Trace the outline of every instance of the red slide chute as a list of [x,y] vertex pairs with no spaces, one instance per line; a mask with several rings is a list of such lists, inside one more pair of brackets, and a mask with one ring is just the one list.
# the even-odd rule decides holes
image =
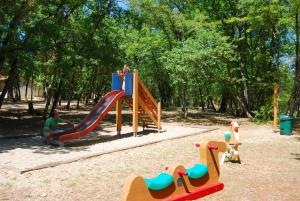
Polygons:
[[86,135],[92,131],[98,126],[108,113],[114,105],[115,104],[117,100],[121,99],[126,94],[122,91],[112,91],[108,93],[103,97],[101,99],[89,114],[84,118],[82,122],[73,128],[72,129],[68,129],[62,132],[53,133],[51,134],[47,137],[47,141],[51,141],[53,139],[57,139],[62,142],[74,139],[80,138]]

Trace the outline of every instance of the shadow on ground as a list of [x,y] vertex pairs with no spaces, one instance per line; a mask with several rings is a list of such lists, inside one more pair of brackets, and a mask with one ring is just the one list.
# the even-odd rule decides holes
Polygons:
[[176,111],[178,112],[173,111],[169,112],[169,111],[164,113],[162,118],[164,123],[165,122],[171,123],[174,122],[179,122],[184,123],[188,125],[196,125],[194,124],[206,126],[217,125],[225,125],[229,123],[232,119],[236,119],[237,118],[233,116],[228,114],[214,112],[208,111],[206,112],[194,110],[191,111],[190,111],[187,118],[184,118],[184,115],[180,112]]
[[15,149],[29,149],[33,150],[33,153],[51,154],[58,153],[62,154],[66,154],[75,151],[81,151],[87,148],[83,147],[79,149],[72,148],[66,147],[60,147],[48,146],[43,143],[40,136],[36,136],[34,137],[27,138],[11,139],[1,139],[0,148],[0,153],[5,153]]
[[[5,110],[1,110],[0,121],[0,153],[4,153],[17,148],[34,149],[34,153],[52,154],[53,153],[63,153],[61,154],[72,152],[77,150],[80,151],[87,149],[87,146],[98,143],[102,143],[132,136],[132,133],[123,134],[122,136],[112,135],[112,131],[106,128],[110,128],[115,127],[115,112],[111,111],[105,118],[103,122],[99,125],[96,130],[84,138],[71,144],[67,144],[67,146],[63,148],[59,147],[50,147],[43,144],[40,137],[42,133],[43,124],[42,115],[29,115],[26,110],[26,105],[23,103],[20,104],[8,105]],[[163,112],[162,121],[168,123],[184,123],[188,125],[201,125],[205,126],[214,125],[224,125],[234,118],[233,116],[225,114],[212,112],[204,112],[195,110],[191,110],[189,113],[188,118],[184,118],[181,112],[177,111],[167,111]],[[76,124],[80,123],[89,112],[93,106],[89,106],[78,110],[67,110],[62,107],[58,107],[62,118],[67,119]],[[132,112],[124,107],[124,111],[122,113],[122,125],[132,126]],[[138,135],[147,135],[155,131],[151,130],[146,130]],[[9,140],[5,138],[10,137]]]
[[[5,139],[4,138],[0,139],[0,153],[5,153],[15,149],[29,149],[34,150],[33,153],[46,154],[67,154],[71,152],[88,150],[89,146],[95,144],[103,143],[125,138],[132,137],[134,133],[126,133],[119,135],[112,135],[111,130],[102,128],[106,126],[101,125],[103,127],[99,127],[93,132],[83,138],[74,140],[66,143],[64,147],[61,147],[53,145],[45,145],[42,141],[41,136],[21,137],[16,138],[12,137]],[[137,136],[144,136],[157,131],[157,130],[148,129],[138,133]],[[109,123],[105,123],[107,128],[111,128],[112,125]]]
[[[86,138],[75,140],[70,142],[65,145],[67,147],[71,147],[88,146],[93,145],[95,144],[108,142],[120,139],[128,138],[133,136],[133,134],[131,131],[130,133],[126,133],[119,135],[101,135],[97,137],[98,136],[87,136]],[[148,129],[137,133],[137,137],[140,137],[148,135],[152,133],[157,132],[157,130]],[[161,131],[164,132],[166,131]]]
[[291,154],[293,157],[295,159],[300,161],[300,153],[291,153]]

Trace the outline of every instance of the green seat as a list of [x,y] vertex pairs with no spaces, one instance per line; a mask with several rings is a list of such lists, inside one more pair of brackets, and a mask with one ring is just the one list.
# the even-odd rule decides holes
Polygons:
[[186,170],[187,173],[189,178],[196,179],[200,178],[207,174],[208,170],[208,167],[204,165],[200,164],[197,164],[191,168],[187,169]]
[[148,188],[152,190],[161,190],[166,188],[173,183],[174,179],[172,175],[165,173],[161,173],[160,175],[154,178],[150,179],[144,179],[146,183]]

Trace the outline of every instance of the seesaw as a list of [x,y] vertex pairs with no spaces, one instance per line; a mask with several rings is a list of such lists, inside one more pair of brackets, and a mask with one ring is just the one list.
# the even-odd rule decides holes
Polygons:
[[224,188],[224,184],[219,181],[220,172],[218,156],[219,152],[226,152],[226,145],[224,142],[212,141],[196,145],[200,151],[200,163],[190,168],[186,168],[181,165],[169,168],[167,168],[165,173],[160,173],[156,178],[147,179],[140,176],[130,176],[124,186],[123,192],[121,200],[124,201],[158,201],[162,200],[171,201],[180,201],[195,200],[221,190]]
[[[228,161],[241,163],[240,157],[239,153],[238,148],[241,144],[240,142],[239,131],[240,124],[239,124],[235,121],[234,121],[227,125],[231,127],[231,133],[230,131],[226,131],[224,135],[227,148],[226,152],[222,155],[220,164],[221,163],[222,165],[226,160]],[[233,143],[231,143],[231,139],[233,135]]]

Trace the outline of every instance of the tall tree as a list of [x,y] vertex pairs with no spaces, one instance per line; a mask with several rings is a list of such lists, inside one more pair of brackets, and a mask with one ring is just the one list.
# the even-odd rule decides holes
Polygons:
[[300,23],[300,2],[298,1],[292,1],[291,4],[291,11],[292,15],[294,18],[294,24],[295,44],[295,72],[293,88],[291,93],[290,98],[285,109],[285,113],[292,115],[298,112],[298,107],[300,103],[300,49],[299,51],[300,45],[299,37],[300,33],[300,27],[299,29]]

